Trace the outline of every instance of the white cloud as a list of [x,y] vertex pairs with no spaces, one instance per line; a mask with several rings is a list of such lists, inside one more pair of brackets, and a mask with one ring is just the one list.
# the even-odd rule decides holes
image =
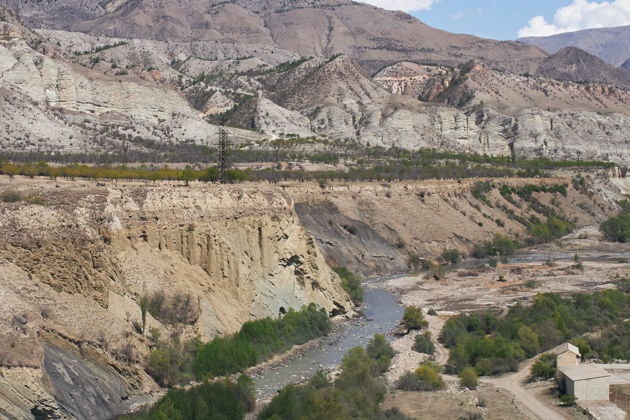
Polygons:
[[450,16],[452,20],[459,20],[465,17],[466,15],[466,13],[462,11],[460,11]]
[[428,10],[439,0],[363,0],[363,2],[378,7],[389,10],[398,10],[406,12],[418,11],[423,10]]
[[556,12],[552,22],[547,22],[543,16],[537,16],[531,19],[526,26],[519,31],[519,37],[538,36],[548,36],[566,32],[570,32],[584,29],[630,25],[630,0],[621,0],[605,1],[601,2],[584,0],[573,0],[573,3],[568,6],[560,8]]

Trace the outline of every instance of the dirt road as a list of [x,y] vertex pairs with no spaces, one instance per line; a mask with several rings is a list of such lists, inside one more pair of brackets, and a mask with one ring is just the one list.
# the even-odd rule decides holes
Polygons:
[[530,412],[537,418],[544,420],[571,420],[571,418],[557,408],[551,405],[549,402],[545,401],[533,391],[528,389],[523,386],[523,382],[529,374],[531,365],[535,362],[536,358],[525,361],[521,364],[518,372],[495,378],[482,378],[481,381],[504,389],[512,393],[523,408]]
[[445,322],[444,320],[437,316],[426,315],[426,318],[429,323],[429,330],[432,336],[432,341],[434,342],[435,348],[434,358],[436,362],[440,365],[446,365],[449,355],[449,350],[444,347],[442,343],[439,342],[438,338],[444,326]]

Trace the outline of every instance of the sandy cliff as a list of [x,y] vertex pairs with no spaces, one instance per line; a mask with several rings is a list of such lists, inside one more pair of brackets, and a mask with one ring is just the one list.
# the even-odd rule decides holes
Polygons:
[[[119,412],[125,400],[158,389],[140,366],[151,343],[132,326],[141,320],[140,298],[161,291],[168,296],[191,296],[191,316],[181,323],[169,324],[149,317],[148,326],[162,331],[163,338],[174,332],[207,340],[215,335],[234,332],[247,320],[278,315],[282,311],[314,302],[334,313],[352,313],[352,305],[312,239],[301,226],[290,197],[277,188],[200,186],[189,188],[174,186],[130,186],[95,188],[84,184],[55,187],[54,182],[24,185],[14,189],[32,202],[4,203],[0,210],[0,279],[0,355],[2,374],[0,378],[0,412],[10,417],[29,418],[26,413],[33,407],[78,418],[106,418]],[[94,389],[95,397],[87,403],[75,401],[72,396],[78,387]],[[12,183],[3,181],[2,191]],[[29,382],[32,391],[24,391]]]

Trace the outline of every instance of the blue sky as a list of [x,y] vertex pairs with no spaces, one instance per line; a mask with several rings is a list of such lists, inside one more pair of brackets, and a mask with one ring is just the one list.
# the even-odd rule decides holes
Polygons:
[[412,14],[424,22],[434,27],[457,33],[466,33],[488,38],[504,40],[515,39],[521,36],[544,36],[584,29],[601,27],[630,25],[630,0],[514,0],[361,0],[376,6],[394,10],[403,10]]

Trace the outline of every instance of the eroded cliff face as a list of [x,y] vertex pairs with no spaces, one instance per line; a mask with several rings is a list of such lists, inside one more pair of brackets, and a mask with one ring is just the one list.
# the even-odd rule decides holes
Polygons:
[[[313,302],[336,314],[352,312],[352,305],[316,245],[302,227],[293,209],[293,200],[279,189],[267,187],[169,186],[128,186],[95,188],[86,184],[39,182],[19,184],[4,180],[0,189],[20,191],[24,201],[0,205],[0,414],[13,418],[32,418],[32,412],[48,412],[52,418],[109,418],[158,388],[141,367],[151,342],[133,326],[141,322],[140,298],[161,292],[168,296],[190,296],[190,314],[180,323],[170,323],[148,316],[147,329],[156,328],[164,338],[175,332],[186,337],[198,336],[203,340],[238,330],[244,321],[271,316]],[[77,389],[93,389],[95,394],[80,401],[73,397]]]
[[[446,247],[464,251],[500,232],[522,240],[530,236],[525,222],[533,217],[545,220],[544,205],[579,227],[596,224],[616,211],[614,203],[627,188],[627,180],[618,171],[588,174],[586,186],[574,185],[572,176],[551,179],[498,179],[483,199],[471,194],[478,180],[391,183],[332,184],[323,189],[315,184],[286,185],[282,188],[256,184],[236,186],[156,184],[123,184],[98,187],[86,182],[0,179],[0,192],[11,190],[21,193],[20,201],[0,203],[0,416],[19,419],[48,418],[106,419],[158,396],[160,389],[144,370],[153,328],[165,337],[175,334],[207,340],[216,335],[234,332],[247,320],[270,316],[314,302],[335,314],[352,314],[352,305],[329,266],[345,266],[366,276],[389,275],[410,270],[408,257],[437,258]],[[141,333],[141,298],[161,292],[167,297],[187,298],[188,309],[179,313],[176,321],[148,315],[145,335]],[[567,194],[533,193],[536,204],[513,195],[508,199],[498,192],[503,183],[516,187],[532,184],[568,185]]]
[[[534,217],[544,221],[547,216],[538,203],[542,204],[578,227],[596,225],[618,210],[614,204],[621,196],[622,189],[615,185],[624,183],[623,179],[615,177],[612,183],[608,175],[601,173],[588,175],[588,188],[574,188],[572,178],[534,179],[502,179],[490,180],[495,187],[481,199],[471,194],[478,180],[409,182],[385,184],[370,183],[350,184],[335,184],[323,190],[315,186],[309,188],[303,186],[286,189],[296,202],[296,209],[305,227],[316,239],[331,265],[343,265],[364,275],[390,275],[406,272],[413,268],[408,265],[409,257],[414,255],[424,259],[437,259],[445,249],[457,248],[467,255],[474,246],[492,238],[496,234],[503,234],[524,242],[531,235],[524,223]],[[498,191],[503,184],[518,188],[527,185],[567,185],[567,195],[540,192],[532,194],[537,203],[526,201],[514,194],[508,199]]]

